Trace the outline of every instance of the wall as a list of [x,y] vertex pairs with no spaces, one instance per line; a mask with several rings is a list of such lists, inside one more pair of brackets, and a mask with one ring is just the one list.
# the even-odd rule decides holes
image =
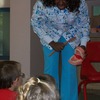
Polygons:
[[1,8],[5,7],[9,7],[10,5],[10,0],[0,0],[0,6]]
[[30,33],[31,35],[30,28],[30,14],[31,16],[30,11],[31,7],[30,3],[31,4],[30,2],[32,1],[28,0],[10,0],[10,60],[15,60],[21,62],[22,66],[22,71],[26,74],[26,78],[30,77],[30,54],[31,56],[30,51]]
[[90,17],[92,16],[92,6],[95,5],[100,5],[100,0],[86,0],[86,1],[88,5]]
[[[39,39],[35,33],[34,34],[33,30],[31,26],[31,73],[30,71],[31,76],[43,73],[43,56],[42,47],[40,43]],[[36,1],[37,0],[30,0],[32,1],[31,4],[31,16],[32,14],[32,10],[33,6]]]
[[30,24],[30,18],[32,14],[32,8],[36,0],[11,0],[10,3],[10,60],[16,60],[20,62],[21,62],[22,66],[22,71],[26,74],[26,78],[24,79],[26,79],[31,76],[34,76],[38,74],[43,73],[43,57],[42,48],[39,41],[38,37],[34,33]]

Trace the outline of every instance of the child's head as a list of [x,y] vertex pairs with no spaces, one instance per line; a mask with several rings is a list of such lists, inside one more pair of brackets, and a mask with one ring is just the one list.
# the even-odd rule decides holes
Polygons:
[[12,90],[15,90],[21,83],[21,66],[19,62],[13,61],[0,61],[0,89],[4,89],[8,88]]
[[18,100],[59,100],[59,95],[58,91],[56,87],[54,78],[49,75],[45,74],[41,75],[36,78],[37,77],[31,77],[24,85],[19,88],[19,96]]

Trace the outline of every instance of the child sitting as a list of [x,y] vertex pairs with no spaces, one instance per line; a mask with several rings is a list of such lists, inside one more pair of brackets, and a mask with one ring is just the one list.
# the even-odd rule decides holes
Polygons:
[[15,91],[19,85],[21,85],[22,80],[21,75],[22,77],[21,72],[21,66],[19,62],[13,61],[0,61],[0,100],[16,100],[17,96],[17,92]]
[[59,100],[59,94],[57,88],[56,90],[55,81],[50,75],[44,74],[42,75],[41,75],[37,77],[31,77],[23,86],[19,87],[19,95],[18,100]]

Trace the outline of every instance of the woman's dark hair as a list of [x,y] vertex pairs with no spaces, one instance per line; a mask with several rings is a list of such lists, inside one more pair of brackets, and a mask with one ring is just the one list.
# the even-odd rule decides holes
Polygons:
[[[70,12],[77,11],[78,11],[79,5],[80,7],[80,2],[82,1],[79,0],[66,0],[66,4],[67,2],[66,7]],[[42,0],[42,1],[44,5],[45,6],[49,7],[56,6],[55,2],[53,1],[55,0]]]
[[17,78],[19,77],[21,73],[20,65],[21,64],[15,61],[0,61],[0,89],[9,88],[10,88],[13,83],[16,79]]

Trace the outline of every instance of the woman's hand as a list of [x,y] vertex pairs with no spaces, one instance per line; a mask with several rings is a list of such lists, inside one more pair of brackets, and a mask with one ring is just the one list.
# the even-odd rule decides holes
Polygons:
[[63,50],[64,46],[65,46],[64,43],[59,42],[55,42],[53,41],[48,44],[54,49],[54,50],[58,52],[62,50]]

